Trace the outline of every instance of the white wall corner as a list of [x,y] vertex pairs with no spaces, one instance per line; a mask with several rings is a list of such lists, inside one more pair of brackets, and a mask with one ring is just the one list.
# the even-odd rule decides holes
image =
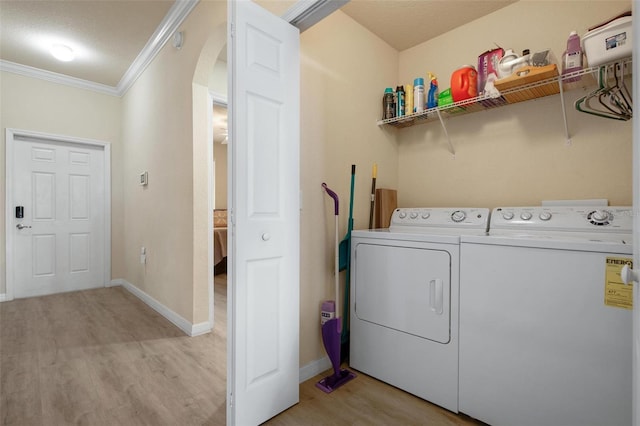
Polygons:
[[299,383],[302,383],[327,370],[332,368],[330,360],[326,355],[325,357],[311,362],[307,364],[299,369]]
[[114,286],[120,285],[142,301],[180,329],[186,334],[192,337],[203,334],[210,331],[209,323],[200,323],[195,325],[184,318],[134,285],[123,279],[115,279],[111,281],[111,285]]
[[209,322],[207,320],[206,322],[202,322],[197,324],[193,324],[191,328],[191,331],[190,336],[193,337],[209,333],[211,332],[212,328]]
[[107,287],[124,286],[124,284],[125,280],[121,279],[114,279],[109,282],[111,283],[108,283],[104,286]]

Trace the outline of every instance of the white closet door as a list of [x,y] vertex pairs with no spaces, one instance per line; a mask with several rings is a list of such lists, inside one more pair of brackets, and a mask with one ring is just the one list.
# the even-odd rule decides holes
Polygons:
[[296,28],[249,1],[229,2],[230,10],[231,35],[229,56],[231,60],[230,132],[231,162],[231,249],[229,279],[228,409],[227,424],[252,425],[261,423],[298,402],[299,396],[299,100],[299,33]]

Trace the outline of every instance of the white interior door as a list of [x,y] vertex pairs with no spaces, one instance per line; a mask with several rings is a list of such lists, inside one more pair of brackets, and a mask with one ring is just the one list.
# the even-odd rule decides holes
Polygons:
[[[12,246],[11,279],[8,283],[12,285],[14,297],[27,297],[100,287],[105,285],[106,256],[105,231],[105,146],[65,143],[44,138],[16,137],[12,142],[11,171],[12,169],[8,224]],[[19,218],[15,209],[22,206],[23,217]]]
[[299,396],[299,115],[299,33],[296,28],[249,1],[229,1],[230,37],[228,55],[231,64],[230,75],[230,178],[231,253],[228,271],[228,305],[229,319],[227,424],[252,425],[261,423],[298,402]]

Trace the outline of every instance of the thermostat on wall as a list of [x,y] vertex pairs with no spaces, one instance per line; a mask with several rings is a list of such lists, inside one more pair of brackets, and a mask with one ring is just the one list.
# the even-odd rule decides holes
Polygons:
[[142,186],[146,186],[148,183],[148,172],[144,172],[140,174],[140,179],[139,184]]

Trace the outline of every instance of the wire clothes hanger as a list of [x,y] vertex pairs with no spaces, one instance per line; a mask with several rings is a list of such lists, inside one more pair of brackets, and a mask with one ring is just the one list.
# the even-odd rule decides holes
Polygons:
[[613,66],[613,81],[616,83],[611,86],[608,85],[611,79],[609,75],[609,65],[601,66],[598,71],[598,89],[575,101],[575,107],[578,111],[604,118],[626,121],[632,118],[632,97],[624,82],[624,65],[616,62]]

